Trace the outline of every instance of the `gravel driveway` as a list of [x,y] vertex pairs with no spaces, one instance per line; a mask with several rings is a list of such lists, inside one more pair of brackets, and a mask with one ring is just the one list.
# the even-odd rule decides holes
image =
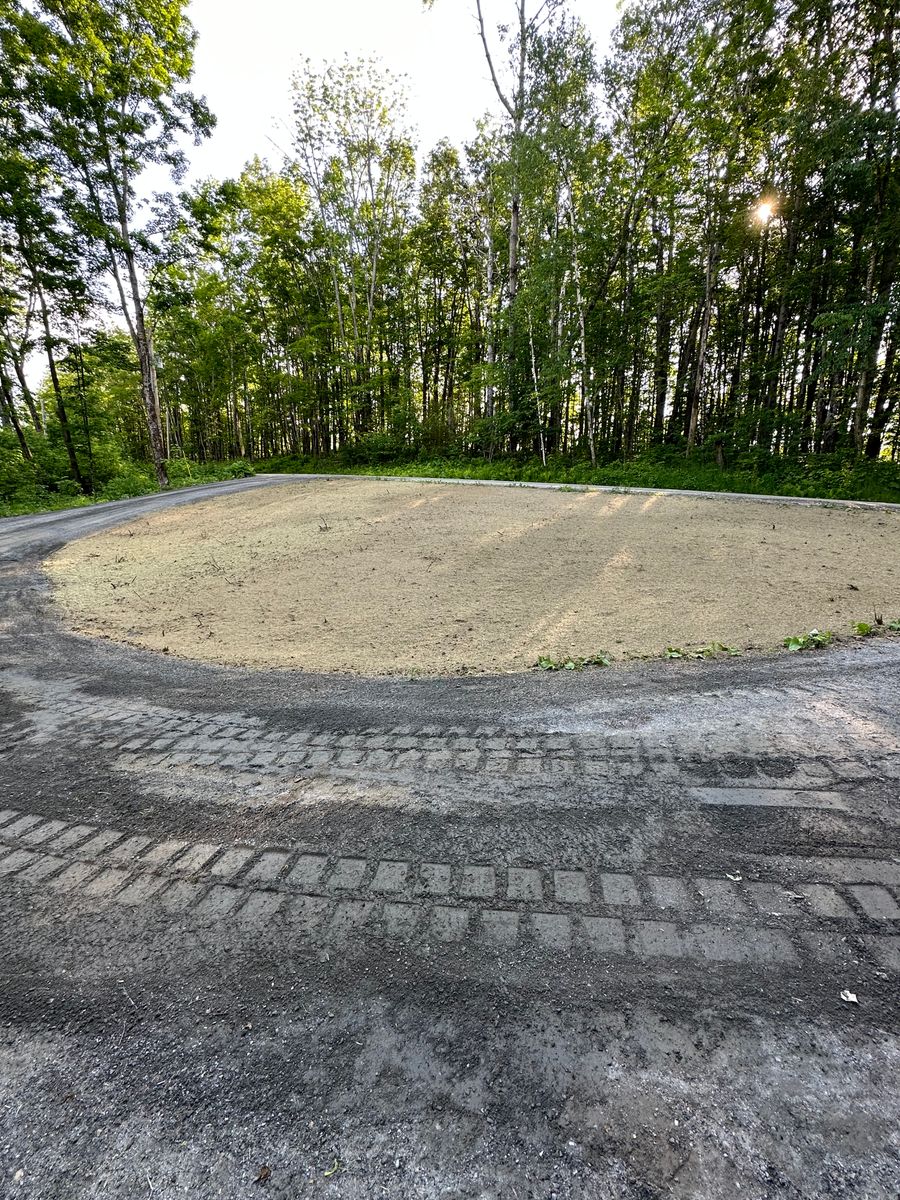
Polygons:
[[802,655],[655,664],[615,671],[432,680],[369,680],[199,665],[66,634],[54,617],[39,560],[71,538],[170,504],[268,485],[262,478],[0,524],[0,1197],[102,1197],[580,1198],[891,1197],[900,1191],[898,984],[900,959],[900,643],[886,639]]

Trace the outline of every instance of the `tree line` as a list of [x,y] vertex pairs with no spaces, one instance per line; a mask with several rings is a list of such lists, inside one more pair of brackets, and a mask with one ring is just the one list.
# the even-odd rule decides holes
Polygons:
[[[888,0],[635,0],[625,9],[605,60],[562,0],[508,0],[492,15],[476,0],[479,45],[497,100],[462,150],[445,141],[423,154],[410,133],[402,81],[375,62],[303,63],[293,79],[292,152],[276,167],[256,159],[237,177],[143,203],[137,187],[142,167],[153,162],[179,178],[186,164],[186,138],[209,134],[213,117],[189,89],[195,35],[178,0],[2,0],[0,119],[0,416],[23,459],[33,458],[49,425],[79,487],[91,486],[82,461],[91,437],[153,462],[162,485],[168,460],[344,454],[389,458],[415,454],[581,458],[595,465],[657,450],[730,462],[740,454],[799,459],[819,453],[900,460],[898,93],[900,79],[895,6]],[[25,364],[38,352],[46,356],[47,377],[37,397],[29,387]],[[125,332],[98,329],[98,313],[114,309]]]

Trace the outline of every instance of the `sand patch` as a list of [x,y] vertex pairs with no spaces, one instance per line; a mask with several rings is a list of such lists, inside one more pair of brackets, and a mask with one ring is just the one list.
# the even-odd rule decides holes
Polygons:
[[377,674],[515,671],[532,667],[539,655],[592,655],[603,649],[617,659],[718,642],[742,648],[776,646],[784,636],[818,627],[848,633],[851,621],[871,619],[873,610],[900,617],[900,513],[718,500],[344,478],[278,486],[171,509],[135,523],[69,543],[47,562],[55,594],[74,630],[214,663]]

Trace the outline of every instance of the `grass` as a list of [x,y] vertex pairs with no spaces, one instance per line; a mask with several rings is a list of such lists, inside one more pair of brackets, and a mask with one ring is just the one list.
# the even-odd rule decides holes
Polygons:
[[[159,492],[152,468],[143,464],[130,465],[115,475],[89,497],[63,487],[56,490],[32,483],[10,490],[6,496],[0,495],[0,518],[86,506],[96,503],[130,498]],[[182,460],[173,460],[168,463],[171,488],[175,489],[200,484],[244,477],[254,474],[254,469],[244,462],[195,464]]]
[[597,485],[701,491],[743,492],[752,494],[900,503],[900,464],[853,459],[837,455],[808,456],[805,460],[781,460],[768,456],[748,455],[723,469],[710,462],[688,460],[671,452],[624,463],[617,461],[592,468],[589,462],[560,458],[550,460],[546,467],[537,459],[503,459],[419,457],[402,461],[352,461],[345,458],[280,457],[258,464],[256,469],[279,473],[310,473],[380,475],[555,483],[564,486]]
[[[586,460],[556,457],[545,466],[534,458],[430,457],[405,457],[402,461],[378,454],[365,457],[354,447],[347,454],[327,457],[283,456],[250,465],[244,462],[193,464],[177,459],[168,464],[173,488],[239,477],[261,471],[276,473],[308,473],[430,477],[553,483],[564,489],[585,485],[698,491],[741,492],[751,494],[900,503],[900,463],[876,462],[839,455],[812,455],[790,460],[752,452],[738,457],[724,469],[705,458],[702,450],[691,460],[675,449],[660,450],[630,462],[612,461],[593,468]],[[114,475],[90,497],[81,496],[66,479],[55,489],[24,481],[0,487],[0,517],[52,510],[149,494],[157,490],[153,473],[147,464],[128,464]]]

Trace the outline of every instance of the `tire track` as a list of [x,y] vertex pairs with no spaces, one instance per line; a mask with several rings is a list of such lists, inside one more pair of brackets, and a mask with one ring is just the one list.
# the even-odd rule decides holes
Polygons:
[[546,950],[724,962],[791,963],[801,954],[834,958],[848,934],[865,934],[880,966],[895,971],[900,937],[900,864],[871,860],[840,860],[830,882],[812,878],[789,886],[763,879],[682,877],[551,866],[502,866],[480,863],[429,862],[316,853],[280,847],[224,846],[147,837],[5,810],[0,813],[0,877],[4,885],[24,885],[76,892],[85,898],[136,908],[151,903],[173,914],[193,914],[199,919],[265,923],[281,911],[299,931],[337,945],[349,935],[419,941],[430,936],[439,942],[486,941],[511,948],[526,943]]

